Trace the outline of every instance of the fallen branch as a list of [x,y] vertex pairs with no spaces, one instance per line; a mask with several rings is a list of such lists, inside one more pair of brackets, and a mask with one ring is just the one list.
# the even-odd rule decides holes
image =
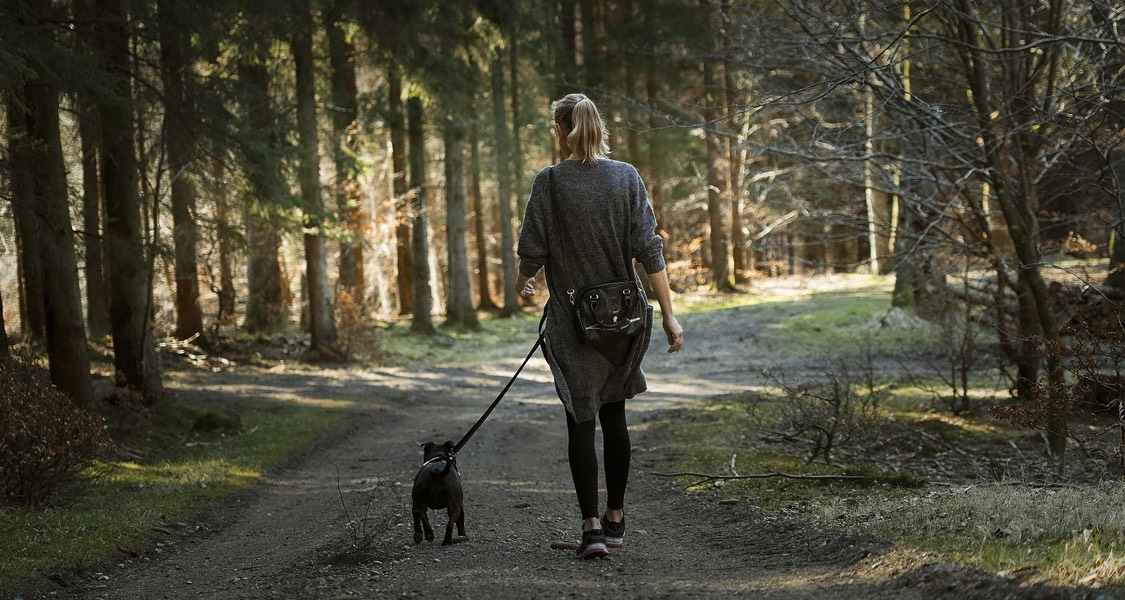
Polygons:
[[652,472],[655,476],[667,478],[685,476],[698,477],[702,479],[688,487],[693,487],[702,483],[717,480],[737,480],[771,478],[779,477],[791,479],[806,480],[863,480],[869,477],[858,475],[801,475],[777,472],[740,475],[718,475],[695,472],[680,472],[668,473]]

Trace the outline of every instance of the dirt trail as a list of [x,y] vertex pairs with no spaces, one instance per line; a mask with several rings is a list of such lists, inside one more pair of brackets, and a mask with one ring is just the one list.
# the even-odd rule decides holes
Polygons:
[[[408,502],[410,483],[420,461],[419,441],[457,439],[489,403],[523,355],[476,369],[439,368],[417,373],[403,369],[327,373],[191,375],[176,386],[181,398],[312,394],[356,401],[357,405],[341,427],[247,493],[222,506],[201,513],[160,547],[105,570],[108,580],[92,575],[76,587],[54,596],[85,599],[336,598],[545,598],[568,597],[658,598],[1099,598],[1098,592],[1023,587],[878,540],[822,531],[809,524],[761,512],[748,505],[722,506],[705,497],[685,493],[650,473],[662,450],[660,438],[646,424],[689,401],[735,390],[750,383],[752,363],[768,357],[748,355],[759,327],[748,308],[684,317],[688,346],[680,356],[668,356],[657,339],[646,363],[652,389],[628,405],[634,445],[633,475],[627,498],[628,529],[626,546],[606,561],[577,562],[570,551],[551,550],[550,542],[576,540],[580,522],[565,457],[565,424],[542,359],[533,360],[506,400],[458,457],[464,483],[469,541],[442,548],[445,515],[433,518],[439,542],[413,545]],[[346,523],[337,486],[337,466],[343,498],[353,518],[366,516],[369,546],[362,552],[345,554]]]

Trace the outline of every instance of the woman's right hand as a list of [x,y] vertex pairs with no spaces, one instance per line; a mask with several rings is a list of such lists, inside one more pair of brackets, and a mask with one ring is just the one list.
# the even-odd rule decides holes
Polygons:
[[530,298],[536,295],[536,291],[534,285],[534,280],[521,274],[517,277],[517,288],[519,297]]
[[684,342],[684,330],[675,317],[671,315],[667,315],[663,317],[663,327],[666,334],[669,345],[668,353],[673,353],[681,350]]

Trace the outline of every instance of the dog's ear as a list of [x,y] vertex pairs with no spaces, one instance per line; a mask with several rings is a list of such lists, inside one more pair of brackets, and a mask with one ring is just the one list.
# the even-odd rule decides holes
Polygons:
[[444,444],[444,446],[447,450],[448,451],[452,451],[455,445],[454,442],[447,440]]
[[420,444],[420,446],[423,450],[424,453],[428,453],[435,445],[435,443],[431,441],[430,442],[426,442],[422,444]]

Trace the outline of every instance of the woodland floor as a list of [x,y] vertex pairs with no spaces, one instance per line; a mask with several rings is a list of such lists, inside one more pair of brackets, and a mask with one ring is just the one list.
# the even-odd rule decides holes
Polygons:
[[[509,358],[469,367],[342,369],[245,367],[219,373],[180,369],[167,374],[180,402],[215,407],[234,397],[270,403],[304,395],[348,401],[348,415],[337,428],[248,491],[219,506],[206,509],[135,557],[71,577],[70,585],[42,597],[85,599],[335,598],[543,598],[574,597],[651,598],[1101,598],[1105,592],[1023,585],[883,540],[825,531],[802,519],[764,512],[747,503],[720,505],[713,496],[687,492],[652,473],[664,450],[664,433],[652,425],[701,398],[731,394],[763,382],[756,369],[780,358],[752,343],[767,323],[749,307],[683,315],[687,349],[678,355],[666,355],[662,336],[656,336],[645,364],[651,390],[628,403],[634,449],[632,477],[627,498],[627,544],[606,560],[579,562],[570,550],[552,550],[552,542],[574,542],[581,527],[565,455],[565,424],[543,360],[534,359],[498,409],[458,457],[464,484],[468,541],[442,548],[445,514],[432,517],[439,541],[413,544],[409,503],[411,481],[420,461],[419,442],[457,439],[485,408],[521,360],[526,349],[514,348]],[[355,551],[343,505],[363,525],[363,548]],[[794,370],[818,368],[813,356],[781,357]]]

